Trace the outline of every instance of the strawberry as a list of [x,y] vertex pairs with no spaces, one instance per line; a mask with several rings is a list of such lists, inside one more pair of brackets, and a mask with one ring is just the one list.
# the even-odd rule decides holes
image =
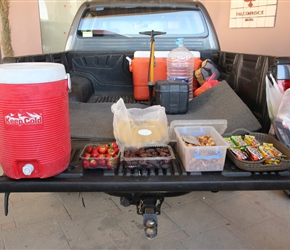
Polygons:
[[112,142],[111,145],[112,148],[114,149],[118,148],[118,144],[116,142]]
[[91,154],[89,153],[85,153],[84,157],[85,159],[89,159],[91,156]]
[[109,148],[107,152],[107,154],[111,156],[115,156],[116,155],[116,151],[112,148]]
[[90,167],[90,161],[88,160],[83,160],[83,164],[82,162],[83,169],[84,168],[86,169]]
[[101,145],[100,145],[98,149],[100,155],[101,154],[106,154],[108,149],[107,145],[105,144]]
[[96,168],[98,166],[98,162],[94,159],[91,159],[93,160],[90,160],[89,165],[90,163],[90,167]]
[[101,167],[105,167],[106,165],[106,159],[105,158],[102,158],[98,159],[98,165]]
[[115,153],[115,155],[118,155],[119,151],[119,148],[118,147],[114,149]]
[[106,165],[106,155],[104,154],[99,154],[98,161],[98,165],[101,167],[105,167]]
[[[117,164],[116,161],[115,157],[110,157],[107,162],[107,166],[108,168],[113,169],[116,165]],[[117,159],[118,161],[118,158]]]
[[94,146],[90,145],[86,148],[86,152],[89,153],[91,153],[93,149],[93,147]]
[[98,157],[99,155],[98,149],[99,148],[95,147],[92,149],[91,156],[92,157]]
[[107,144],[108,148],[114,148],[112,149],[118,148],[118,144],[115,142],[111,142],[113,143],[109,143]]

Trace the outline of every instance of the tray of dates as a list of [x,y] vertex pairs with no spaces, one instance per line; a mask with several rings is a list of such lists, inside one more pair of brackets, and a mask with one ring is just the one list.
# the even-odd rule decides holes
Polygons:
[[159,168],[166,169],[172,166],[171,160],[175,158],[172,148],[168,145],[161,145],[156,146],[149,146],[137,148],[132,147],[124,148],[121,155],[121,159],[123,162],[125,168],[134,169],[132,168],[145,169],[155,169]]
[[120,155],[120,151],[117,142],[113,142],[111,143],[95,145],[97,144],[87,144],[83,149],[80,155],[80,157],[82,161],[82,167],[85,169],[112,169],[116,168],[119,164]]

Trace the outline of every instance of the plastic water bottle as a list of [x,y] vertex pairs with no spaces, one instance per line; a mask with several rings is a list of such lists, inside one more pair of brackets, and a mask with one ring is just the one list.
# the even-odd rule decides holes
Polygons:
[[179,38],[175,41],[178,46],[178,47],[172,50],[169,54],[167,58],[167,80],[169,80],[187,82],[189,86],[189,99],[190,101],[193,97],[193,79],[194,61],[194,57],[192,53],[184,46],[184,40],[183,38]]

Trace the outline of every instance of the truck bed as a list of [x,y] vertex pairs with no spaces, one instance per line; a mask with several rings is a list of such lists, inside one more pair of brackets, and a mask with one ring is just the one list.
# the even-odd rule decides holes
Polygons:
[[[51,62],[62,63],[72,78],[72,90],[70,94],[70,105],[72,133],[72,148],[71,163],[67,170],[57,176],[46,179],[35,179],[13,180],[4,176],[0,177],[0,192],[74,192],[86,191],[91,192],[123,193],[142,192],[154,193],[171,192],[187,192],[201,190],[219,191],[224,190],[275,190],[288,189],[290,185],[290,171],[276,172],[247,172],[236,168],[230,160],[226,159],[224,170],[220,172],[187,173],[178,158],[178,153],[172,168],[166,171],[155,172],[126,171],[121,164],[115,171],[98,171],[82,170],[79,160],[79,154],[82,147],[89,142],[102,142],[114,139],[112,126],[113,116],[109,108],[112,104],[122,97],[128,107],[148,107],[148,102],[136,101],[133,96],[132,74],[129,70],[127,56],[133,58],[133,51],[110,54],[106,52],[72,51],[52,54],[24,57],[6,58],[3,63],[20,62]],[[227,133],[238,127],[260,132],[267,133],[269,129],[269,121],[265,96],[265,76],[269,68],[275,61],[274,57],[233,53],[220,51],[210,53],[204,50],[201,54],[202,59],[210,57],[216,63],[221,74],[220,78],[226,82],[218,85],[199,96],[194,98],[187,114],[183,115],[168,115],[168,123],[173,120],[204,119],[228,119]],[[248,117],[255,116],[260,125],[255,122],[248,125],[249,119],[241,119],[246,112]],[[219,97],[215,103],[211,103],[213,97]],[[102,123],[104,116],[107,120]],[[226,89],[220,87],[227,85]]]

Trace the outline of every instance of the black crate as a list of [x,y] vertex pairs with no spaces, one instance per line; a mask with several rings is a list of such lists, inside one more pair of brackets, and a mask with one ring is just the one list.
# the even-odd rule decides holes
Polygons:
[[155,83],[156,104],[165,107],[165,110],[167,114],[182,114],[187,113],[188,109],[189,88],[187,83],[183,82],[174,81],[160,80]]

